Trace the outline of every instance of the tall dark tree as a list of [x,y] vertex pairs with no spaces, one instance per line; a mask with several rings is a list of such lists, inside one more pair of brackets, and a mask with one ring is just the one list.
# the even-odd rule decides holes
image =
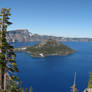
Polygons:
[[91,71],[88,83],[88,88],[92,88],[92,73]]
[[30,90],[29,92],[32,92],[32,87],[31,85]]
[[7,84],[10,79],[15,79],[16,81],[16,76],[12,73],[18,72],[17,66],[15,61],[16,55],[15,55],[13,46],[12,46],[7,42],[6,37],[7,27],[13,23],[9,22],[9,18],[10,20],[9,16],[11,15],[10,12],[10,8],[6,9],[7,8],[2,8],[0,14],[0,89],[8,90],[7,89]]

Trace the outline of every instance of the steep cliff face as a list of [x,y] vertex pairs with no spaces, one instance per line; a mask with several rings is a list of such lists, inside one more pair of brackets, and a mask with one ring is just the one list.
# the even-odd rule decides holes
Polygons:
[[71,41],[76,42],[74,41],[79,42],[84,42],[82,41],[89,42],[87,41],[92,42],[92,38],[67,38],[61,37],[51,36],[45,35],[33,34],[26,29],[18,29],[16,30],[12,30],[7,32],[7,41],[10,42],[25,42],[38,41],[49,40],[49,39],[53,40],[62,41]]
[[61,42],[62,38],[63,37],[59,37],[53,36],[43,35],[33,34],[26,29],[18,29],[16,30],[12,30],[7,32],[7,41],[10,42],[24,42],[37,41],[50,40],[48,39],[56,40],[60,40]]
[[7,41],[10,42],[26,42],[30,41],[30,34],[28,30],[26,29],[19,29],[15,30],[12,30],[7,32]]

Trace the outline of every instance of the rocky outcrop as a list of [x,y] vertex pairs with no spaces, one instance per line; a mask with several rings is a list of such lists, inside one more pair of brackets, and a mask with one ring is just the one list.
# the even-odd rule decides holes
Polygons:
[[12,30],[7,32],[7,41],[10,42],[24,42],[37,41],[49,40],[49,39],[61,41],[64,39],[61,37],[51,36],[45,35],[33,34],[26,29],[18,29],[16,30]]
[[26,29],[19,29],[15,30],[12,30],[7,32],[7,41],[10,42],[29,42],[30,40],[30,34],[28,30]]
[[33,34],[26,29],[18,29],[16,30],[12,30],[7,32],[7,41],[10,42],[25,42],[38,41],[49,40],[49,39],[53,40],[62,41],[67,41],[80,42],[92,42],[92,38],[67,38],[61,37],[51,36],[45,35]]

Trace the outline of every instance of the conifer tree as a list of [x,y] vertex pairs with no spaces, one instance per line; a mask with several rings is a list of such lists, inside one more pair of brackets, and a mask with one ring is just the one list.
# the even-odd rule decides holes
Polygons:
[[88,88],[92,88],[92,73],[90,73],[90,75],[88,83]]
[[27,89],[26,87],[25,92],[28,92],[28,88]]
[[7,20],[11,19],[8,17],[11,15],[10,12],[10,8],[6,9],[7,8],[2,8],[1,12],[0,13],[0,89],[8,90],[7,89],[7,84],[9,79],[11,78],[16,80],[17,79],[16,76],[13,75],[13,73],[18,72],[17,66],[15,61],[16,55],[15,55],[13,46],[12,46],[7,42],[6,37],[7,27],[12,24],[12,23]]
[[30,90],[29,92],[32,92],[32,87],[31,85]]

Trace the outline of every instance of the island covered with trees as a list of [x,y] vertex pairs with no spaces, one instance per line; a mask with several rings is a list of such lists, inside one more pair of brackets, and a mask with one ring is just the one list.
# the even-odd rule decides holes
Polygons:
[[71,49],[73,48],[70,48],[67,46],[63,44],[56,40],[54,40],[48,39],[50,40],[46,40],[39,43],[33,46],[27,47],[16,48],[15,51],[23,51],[29,53],[31,56],[36,57],[40,57],[53,56],[64,56],[75,53],[75,50]]

